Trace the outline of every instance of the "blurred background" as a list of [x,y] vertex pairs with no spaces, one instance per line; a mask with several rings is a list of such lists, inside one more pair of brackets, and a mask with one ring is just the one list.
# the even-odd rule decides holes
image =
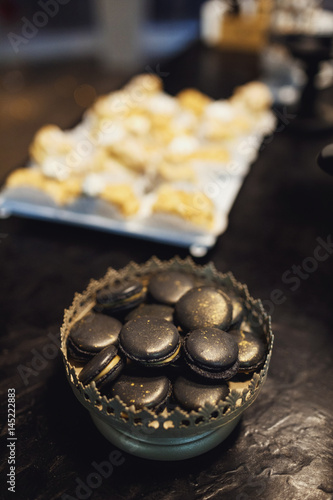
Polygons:
[[[257,76],[270,86],[277,104],[290,106],[298,102],[309,75],[307,66],[310,57],[317,64],[314,77],[315,88],[322,89],[330,87],[333,81],[332,51],[333,15],[333,0],[209,0],[0,0],[0,132],[5,144],[0,153],[1,176],[6,175],[11,169],[23,162],[34,132],[45,123],[54,123],[64,128],[71,126],[93,102],[96,96],[119,87],[125,80],[135,73],[147,71],[159,71],[160,65],[191,45],[199,43],[208,50],[229,54],[243,52],[258,69]],[[300,51],[293,46],[295,39],[303,43]],[[304,46],[304,39],[312,39],[312,47]],[[231,58],[227,58],[227,69],[230,62],[230,72],[234,71]],[[223,77],[228,78],[228,71]]]
[[[122,69],[132,66],[152,57],[161,57],[172,53],[197,36],[200,10],[203,0],[170,0],[126,0],[122,1],[92,0],[1,0],[1,59],[10,62],[13,58],[13,49],[19,59],[29,61],[56,60],[75,57],[80,58],[90,56],[95,58],[103,64]],[[27,40],[15,38],[21,36]]]

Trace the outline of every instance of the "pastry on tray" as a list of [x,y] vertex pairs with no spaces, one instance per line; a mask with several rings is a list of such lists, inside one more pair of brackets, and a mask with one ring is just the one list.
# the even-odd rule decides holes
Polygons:
[[250,82],[242,86],[236,88],[232,97],[231,102],[241,103],[251,111],[257,113],[269,109],[273,103],[272,96],[268,88],[264,83],[260,82]]
[[[258,150],[264,133],[270,132],[275,123],[269,110],[272,100],[268,88],[260,82],[252,82],[236,89],[229,99],[215,100],[196,89],[184,89],[174,97],[164,92],[162,80],[157,75],[145,74],[135,77],[121,89],[97,98],[94,104],[86,112],[80,124],[70,130],[61,130],[57,125],[46,125],[37,132],[30,147],[31,167],[13,172],[7,180],[6,187],[11,193],[13,188],[21,187],[27,193],[33,189],[47,194],[56,205],[70,207],[81,202],[92,207],[105,217],[106,211],[98,211],[99,203],[91,204],[92,199],[108,203],[115,210],[106,216],[150,222],[155,214],[169,214],[168,225],[174,221],[178,231],[183,220],[183,231],[187,230],[189,224],[207,232],[214,231],[217,201],[212,195],[213,189],[204,189],[206,185],[218,185],[222,176],[230,174],[231,166],[237,164],[243,142],[249,137],[253,138]],[[239,170],[234,168],[232,174],[246,175],[241,161]],[[175,189],[174,183],[184,183],[184,189]]]
[[108,185],[105,185],[103,189],[100,194],[101,199],[105,200],[115,206],[124,216],[128,216],[135,215],[139,210],[140,206],[140,202],[133,189],[130,185],[124,184],[112,184]]
[[207,106],[212,102],[212,99],[196,89],[188,88],[178,93],[177,98],[181,105],[185,108],[189,110],[198,115],[202,114]]
[[63,182],[53,179],[44,176],[42,172],[35,168],[22,168],[16,170],[11,174],[6,183],[6,188],[13,188],[34,189],[49,196],[55,203],[61,206],[69,204],[75,201],[82,194],[81,184],[78,180],[73,178]]
[[163,185],[156,191],[156,200],[153,205],[152,210],[154,214],[163,214],[173,216],[200,228],[203,230],[208,230],[213,229],[215,218],[215,207],[213,202],[201,191],[197,189],[189,191],[170,185]]

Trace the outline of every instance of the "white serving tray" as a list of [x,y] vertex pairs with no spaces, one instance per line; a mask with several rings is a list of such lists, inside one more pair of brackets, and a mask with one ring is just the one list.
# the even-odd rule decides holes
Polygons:
[[[271,111],[267,111],[257,125],[257,130],[235,139],[230,151],[232,160],[228,164],[205,167],[201,165],[201,172],[198,187],[214,202],[216,213],[214,228],[209,231],[189,224],[180,218],[159,214],[151,215],[150,205],[153,194],[145,195],[141,209],[138,214],[130,219],[124,219],[107,203],[100,199],[83,196],[77,199],[73,204],[62,207],[58,205],[46,194],[35,189],[26,187],[4,188],[0,193],[0,217],[4,218],[13,215],[64,223],[105,231],[112,233],[170,244],[181,247],[186,247],[193,256],[200,257],[204,256],[215,243],[218,236],[226,230],[228,223],[228,216],[251,165],[256,160],[264,136],[273,132],[276,125],[276,119]],[[85,130],[89,130],[89,119],[85,118],[77,126],[67,132],[79,139]],[[34,167],[31,163],[27,168]]]
[[71,224],[127,236],[135,237],[189,248],[191,254],[198,257],[204,256],[215,243],[218,236],[226,230],[228,223],[228,215],[244,180],[244,176],[229,175],[222,182],[218,196],[217,225],[213,233],[190,229],[184,231],[184,227],[168,225],[162,226],[151,219],[124,220],[105,213],[100,201],[87,198],[81,198],[71,206],[59,207],[46,195],[33,189],[21,188],[5,188],[0,194],[0,217],[4,218],[14,215],[31,218]]

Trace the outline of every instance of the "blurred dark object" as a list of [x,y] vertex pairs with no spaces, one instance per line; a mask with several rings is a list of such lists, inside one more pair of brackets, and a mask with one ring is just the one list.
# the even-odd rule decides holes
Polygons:
[[15,1],[5,0],[0,0],[0,20],[4,22],[5,24],[14,22],[18,17],[19,13],[19,9]]
[[330,175],[333,175],[333,143],[324,147],[320,153],[317,158],[317,161],[318,165],[322,170]]
[[150,9],[149,7],[151,20],[160,21],[180,19],[198,19],[201,5],[203,4],[205,0],[151,0]]
[[321,131],[333,128],[333,110],[331,106],[320,102],[320,93],[315,85],[315,80],[319,70],[319,66],[322,61],[329,60],[332,56],[332,35],[323,35],[319,36],[311,35],[289,35],[284,38],[284,42],[287,47],[295,58],[300,60],[303,64],[307,78],[307,82],[303,89],[298,107],[297,119],[294,120],[293,127],[304,131],[312,132]]
[[330,10],[333,11],[333,0],[322,0],[322,8],[326,10]]
[[230,6],[230,10],[229,10],[231,14],[235,15],[239,15],[240,11],[240,7],[239,2],[238,0],[230,0],[229,4]]
[[203,0],[170,0],[170,2],[151,0],[79,0],[0,0],[0,66],[8,65],[46,63],[51,60],[60,62],[82,58],[95,58],[103,67],[119,72],[130,72],[137,71],[146,64],[161,60],[178,52],[198,37],[199,11]]
[[[67,3],[55,2],[53,4],[54,14],[48,16],[46,25],[41,27],[47,31],[69,29],[77,27],[84,28],[91,28],[93,12],[92,2],[89,0],[71,0]],[[21,26],[23,17],[33,22],[34,17],[38,11],[45,12],[40,4],[48,2],[37,2],[34,0],[0,0],[0,19],[6,23],[8,29],[13,29]]]

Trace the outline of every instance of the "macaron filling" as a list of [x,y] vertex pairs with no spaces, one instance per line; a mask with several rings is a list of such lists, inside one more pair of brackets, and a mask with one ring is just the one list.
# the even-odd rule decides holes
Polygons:
[[102,379],[112,370],[116,367],[116,366],[121,360],[120,356],[116,356],[116,357],[112,359],[110,363],[93,379],[95,382],[96,383]]
[[143,317],[131,320],[124,325],[119,335],[120,344],[120,348],[125,355],[132,360],[147,366],[161,366],[170,363],[175,360],[180,352],[180,339],[178,331],[174,325],[167,321],[152,317],[150,318]]
[[168,364],[176,360],[180,354],[181,344],[179,344],[179,345],[175,352],[167,358],[160,361],[156,361],[156,362],[153,361],[149,362],[150,365],[159,366]]
[[125,282],[112,286],[106,287],[97,292],[96,297],[96,303],[95,310],[102,312],[119,312],[138,305],[145,299],[146,293],[146,286],[145,288],[141,282]]
[[79,375],[79,379],[84,386],[94,381],[97,387],[101,389],[103,387],[109,382],[115,379],[121,372],[125,365],[125,361],[123,357],[116,347],[112,345],[107,347],[91,359],[82,369]]

